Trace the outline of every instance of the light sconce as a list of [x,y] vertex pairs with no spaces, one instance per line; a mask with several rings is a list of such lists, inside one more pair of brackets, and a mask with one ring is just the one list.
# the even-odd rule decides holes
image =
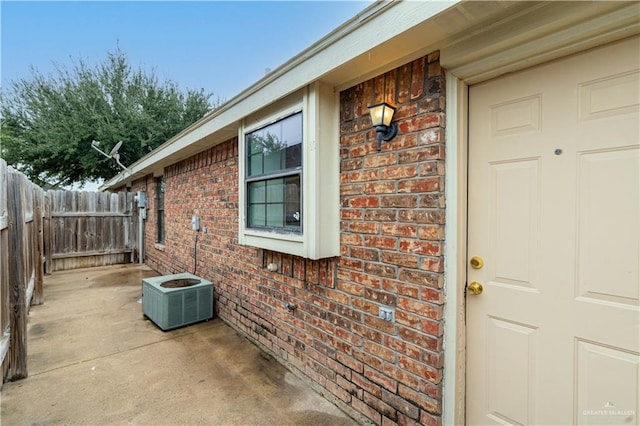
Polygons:
[[391,122],[396,109],[385,102],[382,103],[368,106],[372,122],[372,124],[375,128],[377,133],[377,151],[381,151],[382,141],[390,141],[398,134],[398,128],[397,124]]

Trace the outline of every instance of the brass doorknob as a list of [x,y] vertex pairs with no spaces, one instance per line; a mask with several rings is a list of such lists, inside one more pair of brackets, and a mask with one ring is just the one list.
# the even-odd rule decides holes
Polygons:
[[483,267],[484,263],[483,259],[481,257],[477,256],[473,256],[469,261],[470,264],[473,269],[480,269]]
[[473,295],[478,295],[482,293],[483,292],[483,288],[482,284],[476,281],[472,281],[474,282],[469,283],[467,287],[468,294],[469,293]]

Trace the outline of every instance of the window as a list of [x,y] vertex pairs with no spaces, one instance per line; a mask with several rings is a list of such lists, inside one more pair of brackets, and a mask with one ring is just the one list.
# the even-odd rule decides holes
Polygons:
[[297,113],[245,135],[247,174],[245,182],[247,186],[247,205],[248,209],[246,226],[250,229],[271,229],[275,231],[301,233],[301,206],[302,142],[302,113]]
[[339,232],[339,109],[338,94],[330,87],[317,82],[245,117],[239,130],[239,243],[313,259],[336,256],[340,255]]
[[157,242],[164,245],[165,239],[164,200],[165,188],[165,183],[163,177],[156,178],[156,197],[157,237]]

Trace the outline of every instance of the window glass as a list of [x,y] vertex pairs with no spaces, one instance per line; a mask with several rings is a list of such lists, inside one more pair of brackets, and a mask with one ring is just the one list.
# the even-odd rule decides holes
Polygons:
[[279,121],[247,134],[245,138],[247,157],[247,228],[266,228],[297,233],[301,233],[301,190],[300,192],[302,157],[302,113],[297,113]]
[[298,113],[263,128],[250,133],[246,135],[247,150],[249,158],[247,171],[248,177],[272,173],[301,167],[302,163],[301,153],[302,137],[302,113]]
[[248,207],[249,205],[248,224],[250,228],[260,227],[281,228],[296,231],[300,231],[301,218],[300,175],[296,175],[284,178],[278,178],[265,181],[251,182],[249,185]]
[[156,201],[157,231],[157,242],[163,244],[164,244],[165,240],[165,229],[164,206],[165,182],[163,177],[158,177],[156,183]]

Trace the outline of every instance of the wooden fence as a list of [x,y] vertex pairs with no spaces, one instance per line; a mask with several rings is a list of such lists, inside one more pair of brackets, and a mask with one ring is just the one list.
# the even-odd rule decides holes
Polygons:
[[55,271],[132,262],[136,240],[136,230],[132,212],[133,194],[124,192],[116,193],[90,192],[48,191],[51,205],[50,226],[51,243],[50,256],[46,263],[47,273]]
[[16,380],[27,376],[27,317],[30,306],[43,303],[44,294],[44,274],[67,269],[132,262],[136,240],[133,213],[133,193],[101,193],[97,192],[45,191],[28,180],[23,174],[8,167],[5,161],[0,158],[0,358],[3,381]]
[[43,299],[43,254],[44,246],[43,223],[44,213],[43,209],[45,194],[43,190],[31,182],[22,174],[8,167],[4,161],[0,159],[0,286],[2,303],[0,307],[0,326],[3,334],[0,343],[3,377],[9,380],[24,378],[27,374],[26,356],[27,350],[27,318],[29,307],[33,304],[41,304]]

